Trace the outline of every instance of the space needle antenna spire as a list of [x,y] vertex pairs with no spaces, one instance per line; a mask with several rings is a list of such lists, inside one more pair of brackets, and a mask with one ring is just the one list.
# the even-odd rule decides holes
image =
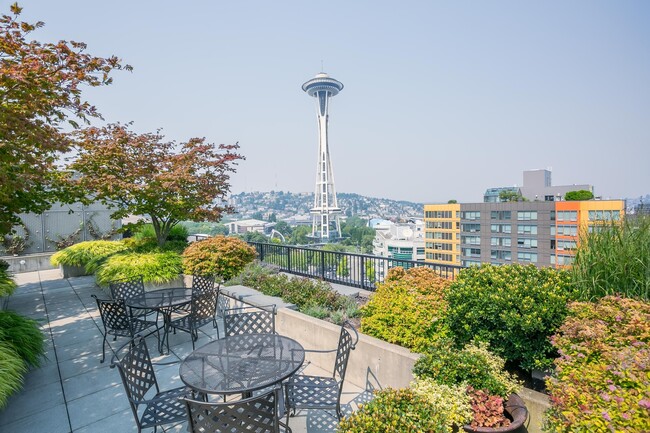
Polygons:
[[312,218],[312,230],[311,237],[322,242],[327,242],[340,238],[341,234],[339,217],[341,210],[338,206],[333,172],[330,157],[328,141],[328,110],[330,98],[337,95],[344,87],[342,83],[332,78],[327,74],[322,72],[303,84],[302,88],[308,95],[317,98],[317,114],[319,137],[319,145],[317,167],[317,174],[315,187],[314,204],[310,211]]

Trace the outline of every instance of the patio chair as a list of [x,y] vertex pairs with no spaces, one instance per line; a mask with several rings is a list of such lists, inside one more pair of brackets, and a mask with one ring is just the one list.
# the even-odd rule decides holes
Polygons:
[[182,398],[191,395],[192,391],[187,387],[179,387],[164,391],[160,390],[144,337],[137,337],[122,347],[112,359],[111,368],[117,367],[138,428],[138,433],[147,428],[154,428],[155,432],[158,426],[179,423],[186,420],[186,412]]
[[[144,295],[145,289],[142,276],[134,278],[128,278],[116,280],[109,282],[109,286],[111,297],[115,300],[121,299],[127,301],[132,298]],[[158,317],[158,312],[153,310],[145,309],[139,309],[136,314],[138,317],[156,315],[156,321]]]
[[224,311],[224,330],[226,338],[234,335],[251,334],[275,333],[276,305],[269,305],[257,307],[256,306],[232,308]]
[[279,389],[276,388],[270,392],[250,398],[229,402],[208,402],[193,400],[188,398],[184,399],[186,407],[190,433],[204,433],[208,432],[221,433],[246,433],[250,432],[263,433],[277,433],[281,431],[292,432],[285,424],[279,421],[277,405],[279,400]]
[[126,337],[133,338],[135,335],[144,333],[152,327],[156,328],[145,335],[150,335],[154,332],[158,332],[158,340],[160,337],[157,322],[131,316],[127,309],[124,299],[115,300],[101,299],[93,294],[92,297],[96,300],[102,321],[104,332],[103,330],[102,357],[99,363],[103,363],[105,359],[105,346],[109,335],[113,336],[113,342],[119,337]]
[[[336,355],[332,377],[301,375],[294,375],[284,384],[287,408],[286,417],[286,424],[289,425],[289,417],[295,415],[296,410],[307,409],[336,409],[336,418],[340,420],[342,416],[340,399],[350,353],[355,347],[359,338],[357,331],[346,321],[342,326],[337,349],[327,350],[305,350],[306,353],[325,353],[336,352]],[[354,333],[355,339],[351,334]]]
[[195,347],[195,342],[198,338],[198,329],[203,326],[214,321],[218,294],[218,290],[209,290],[204,292],[192,293],[189,314],[172,319],[168,324],[174,331],[179,330],[190,333],[192,340],[193,351]]
[[[218,290],[218,286],[215,287],[215,276],[208,276],[193,274],[192,277],[192,284],[191,289],[192,293],[203,293],[207,291]],[[189,313],[191,308],[189,304],[188,305],[184,305],[176,309],[173,313]],[[215,314],[213,324],[214,328],[216,328],[218,334],[218,326],[216,320],[216,312]]]

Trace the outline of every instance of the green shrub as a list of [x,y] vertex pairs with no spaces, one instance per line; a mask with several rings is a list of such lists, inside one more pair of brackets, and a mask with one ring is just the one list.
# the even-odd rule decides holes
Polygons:
[[183,253],[183,267],[186,274],[212,275],[221,277],[225,280],[229,280],[243,270],[245,266],[253,261],[256,255],[255,249],[242,240],[232,237],[216,236],[200,241],[194,242],[187,247]]
[[56,266],[63,265],[85,267],[91,260],[107,256],[127,249],[126,245],[119,241],[114,241],[97,240],[93,241],[87,241],[78,243],[59,251],[52,255],[50,260],[52,265]]
[[585,432],[590,431],[645,432],[650,431],[650,302],[609,296],[601,299],[596,303],[577,302],[570,305],[570,314],[553,339],[553,343],[561,355],[555,362],[556,367],[555,374],[547,380],[547,389],[550,394],[551,407],[546,414],[545,430],[551,432]]
[[111,281],[120,279],[133,278],[142,276],[145,283],[152,283],[159,284],[169,282],[173,280],[182,274],[182,260],[180,255],[174,252],[162,252],[138,253],[129,252],[117,253],[106,258],[97,265],[95,273],[98,285],[106,286]]
[[41,359],[45,352],[45,341],[44,336],[38,324],[35,320],[22,316],[12,311],[4,310],[0,312],[0,343],[6,343],[13,347],[18,356],[28,365],[33,366],[39,366]]
[[460,350],[455,348],[452,341],[447,339],[442,339],[431,346],[423,356],[416,361],[413,372],[418,379],[430,378],[437,383],[452,386],[460,385],[464,388],[471,386],[476,389],[485,390],[490,394],[506,398],[512,393],[516,393],[521,387],[520,383],[504,370],[505,361],[488,350],[487,343],[470,343]]
[[302,311],[304,314],[320,319],[324,319],[330,316],[330,311],[326,308],[322,306],[318,306],[314,305],[306,308]]
[[440,277],[431,269],[424,267],[416,267],[405,271],[401,268],[394,268],[390,270],[384,283],[378,284],[376,292],[372,295],[368,303],[362,308],[361,331],[365,334],[421,352],[425,350],[438,334],[442,332],[440,319],[444,313],[446,306],[443,295],[450,282]]
[[568,274],[564,271],[547,268],[539,269],[532,265],[508,265],[496,266],[488,264],[463,269],[447,290],[445,298],[449,302],[445,322],[457,344],[463,345],[475,339],[489,343],[491,350],[509,361],[515,362],[525,369],[543,369],[549,367],[557,354],[548,339],[560,326],[567,314],[567,302],[572,296]]
[[6,271],[3,268],[0,272],[0,297],[3,297],[12,295],[17,287],[16,284]]
[[448,423],[444,413],[436,411],[435,407],[431,406],[428,399],[411,389],[394,389],[388,388],[375,393],[374,399],[349,416],[341,420],[338,429],[338,433],[397,433],[412,432],[445,433],[449,431],[447,427]]
[[627,216],[623,222],[612,222],[607,225],[596,226],[592,232],[583,232],[580,239],[580,243],[572,266],[569,271],[577,291],[578,299],[584,301],[595,300],[604,296],[618,294],[650,301],[650,216]]
[[576,190],[574,191],[570,191],[566,193],[564,197],[566,201],[572,201],[591,200],[595,197],[594,196],[592,192],[588,190]]
[[14,349],[13,345],[6,342],[0,342],[0,410],[6,406],[9,396],[20,389],[22,385],[22,379],[27,370],[27,366]]

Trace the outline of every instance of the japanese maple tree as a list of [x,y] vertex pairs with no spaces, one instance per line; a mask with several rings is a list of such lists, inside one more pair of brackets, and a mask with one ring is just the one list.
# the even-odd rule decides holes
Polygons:
[[96,198],[115,208],[112,218],[120,218],[130,214],[147,215],[151,218],[159,246],[164,244],[172,227],[183,220],[204,221],[218,221],[223,213],[232,210],[223,203],[230,189],[229,173],[234,172],[237,161],[244,158],[236,152],[238,145],[214,145],[206,142],[204,138],[193,138],[183,143],[167,142],[159,132],[139,134],[129,130],[130,124],[110,124],[101,128],[87,128],[76,133],[78,155],[70,167],[81,175],[74,183],[94,194]]
[[110,84],[112,80],[110,74],[113,70],[132,69],[127,65],[122,65],[117,57],[101,58],[85,53],[86,47],[84,43],[64,40],[54,43],[44,43],[28,40],[30,33],[43,26],[43,22],[30,23],[18,21],[22,8],[15,3],[10,8],[10,15],[1,15],[0,20],[0,234],[8,233],[13,225],[19,221],[16,215],[23,212],[40,212],[48,208],[52,201],[59,200],[66,202],[74,200],[73,194],[58,181],[64,174],[57,169],[57,159],[70,148],[70,141],[66,130],[78,128],[92,118],[101,118],[96,108],[82,97],[83,86],[100,86]]

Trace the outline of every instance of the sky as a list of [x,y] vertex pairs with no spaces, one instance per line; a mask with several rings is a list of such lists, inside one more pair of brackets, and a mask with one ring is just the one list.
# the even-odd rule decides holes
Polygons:
[[[87,53],[99,56],[115,55],[134,67],[133,72],[116,72],[111,86],[83,90],[86,97],[110,122],[130,122],[136,132],[153,132],[160,128],[167,139],[181,142],[193,137],[206,137],[210,143],[239,144],[245,157],[231,178],[231,192],[271,191],[312,192],[315,184],[318,143],[315,100],[301,90],[302,84],[323,70],[346,86],[330,103],[329,144],[337,191],[392,199],[434,203],[455,199],[461,202],[481,202],[485,188],[522,185],[524,169],[551,168],[554,185],[591,184],[602,198],[633,198],[650,193],[650,1],[402,1],[159,1],[23,0],[22,21],[44,21],[46,26],[31,35],[41,42],[72,40],[88,43]],[[3,1],[3,14],[8,12],[10,2]]]

